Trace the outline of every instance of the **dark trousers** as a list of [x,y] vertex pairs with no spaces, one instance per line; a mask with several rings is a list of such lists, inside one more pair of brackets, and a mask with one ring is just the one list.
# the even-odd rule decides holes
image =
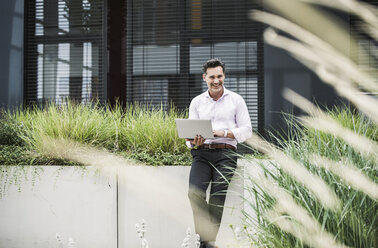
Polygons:
[[[210,241],[215,241],[220,226],[227,189],[235,170],[237,163],[237,156],[232,150],[226,149],[218,149],[214,150],[210,149],[193,149],[191,152],[193,159],[189,179],[189,192],[188,194],[192,208],[196,233],[200,234],[201,241],[205,242]],[[209,202],[206,201],[206,191],[211,181],[211,185]]]

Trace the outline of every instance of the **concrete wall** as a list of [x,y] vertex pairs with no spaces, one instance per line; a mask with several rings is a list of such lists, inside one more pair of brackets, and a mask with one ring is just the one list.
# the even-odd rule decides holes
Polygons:
[[89,247],[94,248],[116,248],[117,242],[116,209],[116,181],[114,176],[96,176],[92,173],[71,167],[46,166],[40,167],[43,171],[38,172],[39,176],[33,188],[31,179],[36,173],[33,167],[25,167],[29,181],[25,183],[24,174],[21,170],[11,172],[10,174],[17,174],[21,181],[20,188],[14,186],[5,191],[6,195],[0,200],[0,248],[45,248],[58,247],[55,233],[59,233],[66,247],[69,237],[73,238],[79,248]]
[[[143,218],[147,223],[147,230],[146,237],[152,247],[176,248],[181,246],[188,226],[194,234],[194,226],[190,204],[187,196],[189,175],[190,167],[179,167],[175,166],[167,167],[159,167],[153,168],[137,166],[135,167],[126,167],[120,175],[119,184],[119,227],[121,231],[119,235],[120,247],[138,247],[141,241],[136,237],[135,224],[140,222]],[[217,244],[224,248],[233,241],[233,234],[229,224],[241,226],[243,202],[240,196],[242,195],[243,182],[237,174],[241,174],[240,169],[233,179],[228,192],[225,207],[221,228],[218,234]]]
[[17,106],[23,103],[23,50],[24,22],[24,0],[2,0],[0,3],[0,28],[1,32],[0,47],[0,107]]
[[[13,248],[45,248],[58,247],[55,237],[56,232],[60,234],[67,245],[67,241],[70,236],[75,240],[77,248],[131,248],[140,247],[140,240],[136,232],[135,225],[143,219],[147,222],[147,230],[146,237],[151,247],[177,248],[181,246],[189,226],[194,234],[194,227],[191,210],[187,194],[190,167],[171,166],[161,167],[133,166],[118,170],[118,178],[115,173],[101,173],[97,175],[90,171],[85,173],[72,167],[60,167],[44,167],[34,188],[29,183],[21,183],[21,191],[18,193],[18,187],[11,187],[0,201],[0,247]],[[236,174],[228,191],[222,225],[218,235],[218,245],[225,247],[233,241],[233,234],[228,225],[241,226],[243,203],[241,197],[243,190],[243,181]],[[35,167],[26,167],[30,179]],[[23,181],[22,172],[18,177]],[[243,173],[240,169],[237,174]]]

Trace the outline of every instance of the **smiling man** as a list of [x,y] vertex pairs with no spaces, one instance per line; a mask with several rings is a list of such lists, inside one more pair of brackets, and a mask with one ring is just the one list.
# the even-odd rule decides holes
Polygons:
[[[210,119],[212,123],[214,139],[206,140],[201,136],[197,136],[190,140],[187,140],[187,145],[192,149],[191,152],[193,158],[189,181],[189,197],[193,213],[196,232],[201,236],[201,244],[200,248],[214,248],[217,234],[220,226],[227,189],[237,164],[237,156],[235,152],[238,142],[243,142],[252,135],[252,127],[247,107],[245,102],[241,96],[236,93],[226,89],[224,86],[225,74],[225,65],[220,59],[210,59],[203,66],[203,79],[207,84],[208,90],[192,100],[189,110],[189,119]],[[208,203],[206,200],[206,191],[209,185],[211,181],[210,197]]]

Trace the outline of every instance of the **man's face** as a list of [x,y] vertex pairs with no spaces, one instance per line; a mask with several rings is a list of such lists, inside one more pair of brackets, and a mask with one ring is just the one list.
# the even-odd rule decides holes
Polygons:
[[203,74],[203,80],[207,82],[209,93],[212,94],[210,95],[219,93],[223,91],[223,87],[225,76],[225,75],[221,66],[217,66],[219,67],[212,68],[208,68],[206,74]]

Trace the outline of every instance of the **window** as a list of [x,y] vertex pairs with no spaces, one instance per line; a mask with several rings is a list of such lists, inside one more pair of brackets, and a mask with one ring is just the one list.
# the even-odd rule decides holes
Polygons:
[[226,64],[226,76],[225,87],[243,96],[248,106],[254,129],[261,131],[263,124],[263,56],[262,25],[249,19],[249,14],[252,9],[261,8],[261,1],[195,0],[186,1],[176,0],[127,0],[127,22],[129,30],[127,36],[127,83],[127,100],[131,102],[136,101],[155,104],[162,102],[166,107],[170,102],[182,109],[187,108],[192,98],[206,90],[207,86],[202,79],[202,65],[206,60],[216,57],[221,58]]
[[104,100],[105,79],[104,72],[104,4],[102,0],[35,0],[26,2],[26,32],[25,38],[26,42],[25,65],[25,100],[29,102],[42,103],[46,101],[53,101],[58,103],[68,97],[80,102],[87,102],[95,98]]
[[[25,37],[25,101],[30,102],[61,101],[67,96],[80,102],[86,102],[96,98],[105,101],[109,97],[121,96],[121,101],[168,105],[172,103],[180,109],[187,109],[192,98],[206,90],[203,84],[201,68],[203,63],[210,58],[219,57],[226,63],[226,87],[242,95],[247,102],[254,130],[262,131],[264,123],[264,83],[262,24],[253,21],[248,17],[251,9],[261,9],[262,0],[244,0],[240,1],[218,0],[123,0],[124,2],[97,0],[26,0]],[[109,73],[107,76],[107,66],[109,62]]]

